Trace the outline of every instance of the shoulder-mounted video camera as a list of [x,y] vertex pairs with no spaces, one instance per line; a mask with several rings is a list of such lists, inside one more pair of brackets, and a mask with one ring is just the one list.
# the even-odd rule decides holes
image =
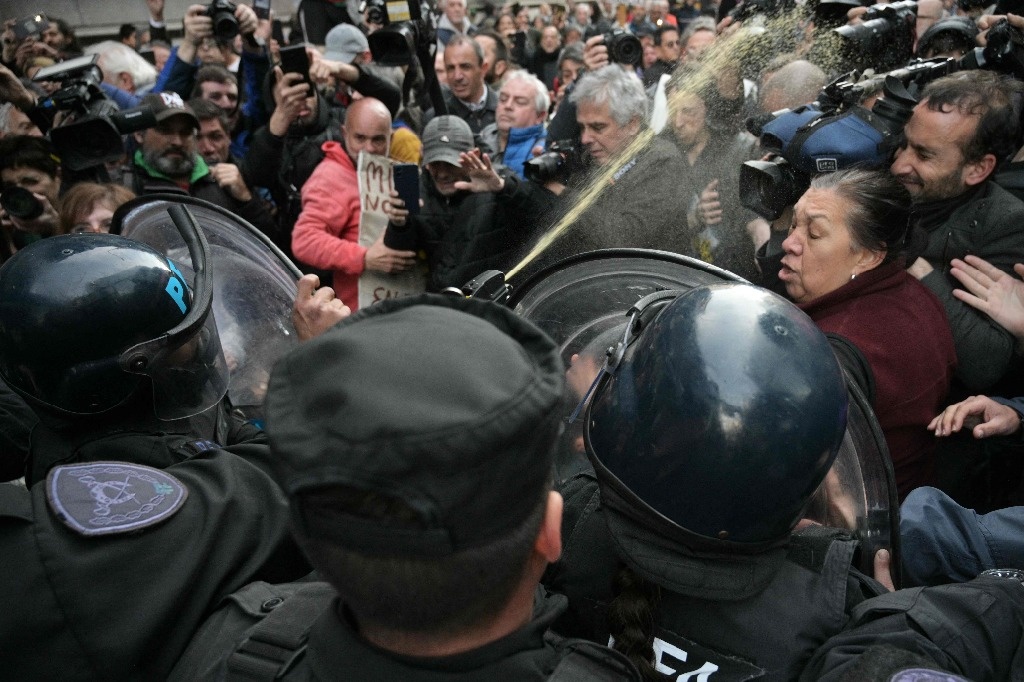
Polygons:
[[400,0],[396,2],[386,2],[382,0],[365,0],[362,7],[368,14],[368,20],[384,26],[368,35],[369,47],[375,62],[384,66],[406,66],[411,64],[416,57],[419,49],[428,47],[436,41],[437,16],[430,4],[413,0]]
[[[888,165],[894,152],[902,142],[902,131],[918,101],[919,93],[928,82],[958,71],[983,68],[1013,75],[1018,78],[1024,77],[1024,34],[1003,20],[990,29],[987,46],[977,48],[960,59],[942,58],[915,61],[904,67],[864,80],[857,80],[857,71],[843,76],[826,86],[815,102],[790,110],[785,110],[747,121],[748,130],[760,138],[763,149],[780,155],[772,161],[745,161],[740,172],[740,194],[743,205],[769,220],[775,220],[807,190],[812,176],[853,166],[878,167]],[[883,95],[870,110],[860,104],[865,98],[879,93]]]
[[34,82],[57,81],[62,87],[36,106],[43,109],[56,109],[66,113],[60,125],[49,130],[49,138],[61,160],[62,166],[74,172],[120,159],[125,152],[121,136],[151,127],[156,123],[152,110],[147,105],[121,111],[100,89],[104,76],[97,64],[98,55],[86,55],[41,69],[33,78]]

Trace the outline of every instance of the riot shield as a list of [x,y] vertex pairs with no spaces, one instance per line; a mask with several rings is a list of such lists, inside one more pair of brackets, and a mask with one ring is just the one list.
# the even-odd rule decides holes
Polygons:
[[[625,313],[642,298],[663,291],[684,291],[699,286],[729,281],[746,282],[736,275],[694,259],[672,253],[639,249],[613,249],[577,255],[547,268],[513,288],[507,304],[548,333],[558,344],[567,368],[567,385],[564,409],[568,423],[555,474],[562,480],[589,466],[583,446],[579,412],[610,348],[622,337],[629,319]],[[806,518],[824,525],[847,529],[863,543],[859,569],[872,576],[874,552],[884,547],[892,552],[894,578],[898,581],[899,511],[893,470],[884,438],[868,401],[853,381],[848,380],[850,404],[847,430],[835,463],[809,505]]]
[[167,209],[170,204],[185,204],[205,233],[209,244],[214,286],[213,311],[230,374],[228,392],[232,405],[240,409],[251,419],[261,419],[263,402],[270,370],[275,360],[298,342],[291,318],[297,280],[302,274],[266,237],[247,222],[227,210],[205,201],[178,194],[156,194],[138,198],[121,206],[113,217],[111,231],[149,245],[175,261],[191,284],[193,275],[185,245],[170,219]]

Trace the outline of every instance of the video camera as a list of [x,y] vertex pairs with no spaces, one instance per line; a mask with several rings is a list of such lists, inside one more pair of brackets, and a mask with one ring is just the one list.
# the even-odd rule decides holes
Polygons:
[[855,69],[862,70],[873,67],[877,70],[889,70],[904,64],[912,56],[916,28],[917,0],[903,0],[894,3],[873,5],[861,16],[862,24],[846,25],[833,29],[833,33],[840,37],[841,53],[840,58],[853,65]]
[[[987,47],[977,48],[960,59],[942,58],[915,61],[904,67],[857,82],[855,71],[828,84],[814,103],[747,121],[748,130],[759,137],[763,148],[781,156],[770,161],[747,161],[740,170],[740,196],[742,204],[770,221],[776,219],[806,191],[812,176],[857,165],[875,167],[886,166],[902,141],[903,127],[911,115],[921,89],[930,81],[962,70],[987,69],[1024,78],[1024,34],[1003,20],[989,30]],[[883,95],[870,110],[860,105],[865,98],[881,91]]]
[[436,40],[436,29],[437,19],[430,6],[425,2],[420,3],[415,0],[400,0],[396,2],[387,2],[383,0],[365,0],[360,8],[367,12],[369,22],[384,25],[368,36],[369,47],[375,62],[384,66],[406,66],[412,64],[421,48],[429,48]]
[[49,137],[64,167],[72,171],[78,171],[119,159],[124,155],[122,136],[154,126],[156,122],[152,111],[147,105],[121,111],[99,88],[103,78],[101,70],[97,65],[98,55],[89,55],[65,61],[42,69],[33,78],[34,82],[59,81],[62,87],[37,105],[40,109],[56,109],[67,113],[61,124],[49,130]]

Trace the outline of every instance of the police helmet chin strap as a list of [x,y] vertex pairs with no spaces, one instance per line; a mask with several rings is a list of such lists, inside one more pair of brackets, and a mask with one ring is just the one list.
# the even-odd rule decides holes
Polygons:
[[685,292],[677,289],[657,291],[643,297],[627,310],[625,314],[629,319],[624,328],[622,338],[614,345],[607,349],[605,362],[582,398],[566,421],[570,424],[576,423],[595,392],[604,379],[616,373],[628,347],[638,339],[664,306]]

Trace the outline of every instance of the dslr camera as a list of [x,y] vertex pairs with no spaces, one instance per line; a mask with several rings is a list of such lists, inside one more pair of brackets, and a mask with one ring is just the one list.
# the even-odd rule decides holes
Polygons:
[[368,22],[383,24],[383,27],[368,35],[368,41],[371,53],[375,62],[384,66],[410,66],[417,57],[418,50],[427,48],[436,41],[436,18],[427,3],[420,4],[419,0],[403,0],[387,3],[382,0],[367,0],[362,7],[368,10]]
[[615,29],[602,35],[607,48],[610,61],[620,64],[635,66],[641,63],[643,55],[643,48],[639,39],[631,33],[621,29]]
[[235,13],[237,9],[236,3],[229,0],[212,0],[205,10],[204,15],[212,19],[214,36],[219,40],[228,41],[232,40],[239,34],[239,25]]
[[581,153],[572,140],[558,140],[552,142],[545,153],[528,161],[524,165],[524,175],[526,179],[541,184],[554,180],[558,180],[565,184],[572,175],[584,167]]

